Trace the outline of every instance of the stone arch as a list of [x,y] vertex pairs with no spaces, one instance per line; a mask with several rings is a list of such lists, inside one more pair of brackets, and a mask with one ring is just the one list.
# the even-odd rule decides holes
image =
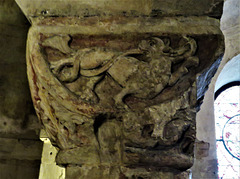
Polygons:
[[[205,94],[204,98],[203,103],[200,110],[197,114],[197,120],[196,118],[197,128],[197,138],[195,150],[195,158],[194,165],[192,168],[192,178],[218,178],[217,171],[216,144],[215,140],[214,101],[214,95],[217,90],[223,85],[233,81],[238,80],[231,77],[226,80],[219,80],[226,77],[228,71],[231,63],[231,59],[235,59],[239,61],[240,48],[239,47],[240,40],[239,37],[240,33],[239,29],[240,21],[239,0],[225,0],[224,3],[223,14],[220,21],[221,25],[221,29],[223,33],[225,40],[225,49],[224,56],[218,69],[209,86],[208,90]],[[225,69],[226,71],[225,76],[224,73]]]
[[215,84],[214,95],[214,106],[215,124],[216,146],[217,155],[218,163],[218,178],[224,178],[237,177],[239,170],[239,164],[238,160],[239,160],[238,140],[235,140],[238,138],[239,124],[238,126],[239,117],[239,113],[240,95],[239,97],[240,89],[240,71],[239,73],[240,65],[240,54],[239,54],[226,63],[224,67],[221,71],[219,75]]
[[222,87],[223,87],[228,84],[232,83],[236,82],[234,83],[240,82],[240,71],[239,73],[240,67],[240,54],[239,54],[234,57],[228,62],[226,64],[220,73],[215,84],[215,88],[214,90],[215,94],[221,93],[220,92]]

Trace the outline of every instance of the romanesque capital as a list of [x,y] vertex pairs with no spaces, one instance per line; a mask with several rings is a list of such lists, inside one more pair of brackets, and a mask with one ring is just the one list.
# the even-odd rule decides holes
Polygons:
[[[197,89],[196,78],[214,62],[223,51],[223,42],[218,20],[204,16],[175,16],[159,15],[162,2],[141,0],[140,2],[134,1],[109,1],[105,0],[97,1],[71,1],[65,4],[61,0],[55,7],[51,1],[43,5],[38,1],[19,1],[19,5],[32,23],[27,42],[27,72],[35,110],[47,133],[52,143],[60,149],[56,159],[57,163],[67,167],[67,178],[97,178],[107,178],[111,179],[124,178],[187,178],[185,171],[193,165],[193,151],[196,129],[195,119],[197,102]],[[66,12],[62,6],[70,10]],[[33,9],[23,8],[33,6]],[[34,6],[39,7],[34,11]]]

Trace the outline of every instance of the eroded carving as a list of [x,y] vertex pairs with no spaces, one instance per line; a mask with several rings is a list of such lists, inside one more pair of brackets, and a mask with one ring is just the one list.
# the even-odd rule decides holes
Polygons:
[[[136,97],[152,99],[162,91],[167,85],[172,86],[184,75],[188,73],[188,68],[195,67],[198,65],[199,61],[198,57],[194,56],[197,48],[196,41],[189,37],[183,37],[179,43],[180,47],[173,49],[170,45],[170,40],[165,38],[164,40],[157,37],[152,37],[147,40],[142,40],[136,49],[131,49],[124,53],[110,50],[103,48],[88,48],[77,50],[71,49],[68,45],[70,38],[69,36],[59,37],[58,35],[47,39],[41,44],[44,46],[53,48],[65,53],[69,57],[60,59],[57,61],[50,62],[50,68],[55,76],[62,82],[69,83],[74,81],[78,78],[91,77],[108,74],[123,88],[118,94],[113,97],[117,106],[119,107],[123,105],[122,101],[125,96],[130,94]],[[172,64],[180,63],[177,69],[172,72]],[[89,90],[93,90],[94,85],[90,86]],[[93,92],[87,91],[92,96],[94,96]],[[99,82],[94,80],[96,85]],[[61,43],[59,39],[62,39]]]
[[[111,166],[119,173],[123,174],[121,167],[126,167],[126,171],[132,167],[151,167],[160,169],[164,167],[184,170],[192,166],[193,146],[195,138],[195,115],[194,106],[196,102],[194,76],[194,70],[199,64],[199,59],[196,54],[197,50],[197,42],[193,37],[185,36],[177,37],[157,36],[138,38],[129,49],[123,50],[106,46],[89,45],[81,48],[73,43],[77,36],[69,35],[59,35],[39,34],[29,45],[28,72],[34,104],[38,115],[55,145],[61,148],[57,158],[58,162],[62,164],[92,165]],[[172,95],[171,99],[162,100],[162,95],[168,95],[171,89],[178,90],[180,95]],[[70,158],[72,153],[78,154],[78,158]],[[188,83],[185,88],[180,88],[187,79]],[[132,105],[132,103],[145,105]],[[129,176],[125,171],[124,175]]]

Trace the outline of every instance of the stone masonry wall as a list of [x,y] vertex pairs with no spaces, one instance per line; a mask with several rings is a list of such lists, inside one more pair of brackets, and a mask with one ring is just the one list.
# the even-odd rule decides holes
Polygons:
[[14,0],[10,0],[6,1],[2,0],[0,2],[0,179],[33,179],[38,178],[42,148],[42,143],[39,139],[38,134],[39,126],[33,110],[26,74],[25,52],[26,44],[26,39],[29,23],[15,3]]

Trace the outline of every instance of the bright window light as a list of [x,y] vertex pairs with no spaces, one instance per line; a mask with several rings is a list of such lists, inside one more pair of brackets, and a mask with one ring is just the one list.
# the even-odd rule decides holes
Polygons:
[[218,167],[218,173],[219,179],[240,179],[240,86],[233,86],[226,89],[219,94],[214,103],[215,113],[215,118],[216,140],[217,149]]

